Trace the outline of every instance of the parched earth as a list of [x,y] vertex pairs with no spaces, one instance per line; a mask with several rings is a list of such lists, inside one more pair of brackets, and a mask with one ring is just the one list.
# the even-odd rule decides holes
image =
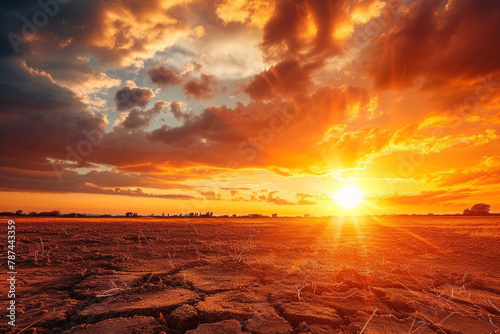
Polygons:
[[[405,217],[232,219],[78,219],[34,218],[16,218],[17,256],[16,327],[10,327],[4,314],[0,333],[62,333],[66,334],[129,333],[160,333],[217,334],[246,333],[269,334],[305,333],[346,334],[405,333],[487,334],[500,332],[500,217]],[[2,309],[7,307],[7,293],[1,293]],[[1,290],[7,292],[6,280],[2,280]],[[7,218],[0,218],[5,232]]]

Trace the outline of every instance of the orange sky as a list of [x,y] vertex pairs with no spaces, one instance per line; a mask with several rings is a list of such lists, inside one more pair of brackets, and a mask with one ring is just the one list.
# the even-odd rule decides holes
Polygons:
[[[333,198],[340,188],[353,184],[365,193],[362,203],[348,214],[458,212],[479,202],[491,203],[492,211],[500,212],[500,145],[500,2],[487,0],[450,0],[386,1],[364,0],[286,1],[231,0],[214,1],[97,1],[75,2],[44,9],[35,1],[2,3],[2,20],[0,144],[0,210],[81,212],[122,214],[128,210],[148,214],[212,211],[217,214],[258,212],[262,213],[332,215],[344,213]],[[35,21],[39,12],[50,12],[46,22]]]

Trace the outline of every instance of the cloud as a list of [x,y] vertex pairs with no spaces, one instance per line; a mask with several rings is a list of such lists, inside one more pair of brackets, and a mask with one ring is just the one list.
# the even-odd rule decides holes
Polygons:
[[199,80],[195,79],[191,79],[184,84],[183,89],[184,93],[189,97],[193,97],[196,99],[207,99],[214,96],[213,95],[217,83],[214,77],[206,74],[201,74],[201,78]]
[[312,64],[301,66],[297,60],[285,60],[272,67],[268,70],[254,76],[248,85],[244,90],[248,95],[254,99],[270,99],[276,96],[284,96],[282,97],[292,96],[297,93],[306,94],[311,86],[310,73],[314,68],[318,68],[318,64]]
[[134,108],[135,107],[145,107],[155,95],[151,89],[147,88],[132,88],[125,86],[117,91],[114,98],[116,104],[117,110],[122,111]]
[[[123,189],[118,187],[113,189],[103,188],[88,182],[84,182],[81,184],[71,184],[72,188],[65,187],[67,190],[57,189],[59,187],[49,187],[48,192],[77,193],[99,194],[110,195],[132,196],[135,197],[160,198],[167,199],[186,200],[195,198],[193,196],[182,194],[169,194],[147,193],[140,188],[132,189]],[[13,180],[7,180],[4,178],[0,178],[7,182],[7,184],[1,188],[10,191],[14,190],[18,191],[20,190],[16,185],[12,186]],[[32,185],[32,188],[28,191],[46,192],[42,189],[37,189],[36,185]]]
[[201,195],[207,199],[210,200],[219,200],[221,199],[221,195],[212,191],[207,191],[205,192],[201,192]]
[[246,1],[234,0],[225,0],[217,5],[216,13],[221,20],[226,24],[233,23],[241,23],[250,26],[255,26],[259,28],[263,28],[265,24],[269,19],[273,13],[274,9],[274,1],[270,1],[250,0]]
[[161,66],[156,68],[152,68],[147,71],[147,73],[153,83],[161,87],[166,87],[172,85],[178,85],[182,82],[182,78],[177,70],[173,68],[168,68]]
[[165,111],[165,109],[169,104],[164,101],[157,101],[153,108],[146,110],[142,110],[135,108],[130,111],[125,119],[121,124],[125,128],[131,130],[147,127],[154,118],[156,116]]
[[[186,180],[200,179],[204,175],[220,175],[220,170],[205,168],[195,168],[171,169],[164,166],[160,169],[154,170],[150,173],[144,170],[137,172],[129,172],[115,168],[103,171],[99,168],[110,168],[110,166],[97,166],[86,163],[71,163],[67,161],[56,161],[53,168],[49,163],[39,164],[37,169],[34,164],[27,166],[19,163],[14,166],[0,166],[0,190],[4,191],[52,193],[80,193],[118,195],[183,200],[192,199],[198,193],[193,187],[185,184]],[[157,190],[148,192],[141,190],[144,188]],[[61,179],[57,178],[56,172],[58,172]]]
[[[364,136],[373,149],[379,149],[383,144],[378,137],[382,132],[376,129],[371,132],[368,130],[340,138],[332,137],[325,141],[325,132],[334,124],[344,121],[350,106],[356,104],[362,106],[367,100],[365,91],[354,87],[348,87],[345,91],[324,86],[309,98],[301,99],[295,103],[277,100],[268,102],[254,101],[246,105],[238,104],[234,109],[224,106],[207,108],[198,115],[190,113],[185,114],[178,110],[178,104],[172,102],[171,109],[172,113],[183,119],[184,123],[178,127],[163,126],[152,131],[140,140],[134,138],[135,146],[142,142],[149,147],[149,153],[153,148],[152,143],[163,143],[158,148],[159,152],[155,156],[171,163],[180,164],[197,162],[217,166],[226,166],[230,160],[235,160],[242,166],[306,167],[312,161],[318,161],[337,141],[339,146],[334,151],[341,149],[350,160],[363,157],[362,147],[356,148],[355,138]],[[348,141],[352,143],[349,149],[346,144]],[[314,109],[315,113],[307,112]],[[144,154],[136,153],[137,157]],[[303,155],[307,150],[308,156]],[[344,150],[341,144],[346,145]]]
[[142,191],[141,187],[164,189],[170,189],[189,190],[191,187],[180,185],[178,182],[179,178],[175,175],[169,176],[153,175],[123,172],[124,171],[103,171],[95,170],[85,173],[77,172],[70,167],[57,164],[57,168],[65,171],[62,175],[62,182],[58,181],[53,169],[42,171],[24,170],[12,168],[0,168],[0,177],[1,183],[0,190],[7,191],[27,191],[69,193],[84,193],[118,195],[164,198],[183,199],[189,199],[194,197],[189,195],[178,193],[174,194],[156,193],[146,193]]
[[422,87],[432,87],[436,85],[443,85],[452,80],[467,80],[499,71],[500,49],[492,46],[498,43],[497,36],[492,32],[500,30],[500,5],[497,1],[479,0],[449,1],[424,0],[411,3],[398,18],[390,32],[386,34],[380,34],[375,40],[375,46],[369,54],[370,72],[377,88],[394,88],[414,86],[415,80],[419,79],[423,80]]
[[456,186],[464,184],[469,184],[477,186],[484,185],[492,185],[497,184],[500,180],[500,168],[489,169],[491,170],[478,169],[466,170],[468,169],[455,170],[448,174],[434,175],[430,180],[426,178],[427,180],[431,181],[439,187],[443,187]]
[[453,190],[440,190],[424,191],[413,194],[398,194],[389,196],[382,198],[376,199],[380,203],[388,204],[392,206],[411,205],[443,205],[448,202],[460,199],[468,198],[474,195],[474,190],[470,189],[465,189]]
[[330,57],[339,54],[341,50],[340,46],[333,37],[334,28],[345,19],[345,11],[348,1],[341,0],[321,1],[311,1],[299,3],[289,0],[276,2],[275,10],[273,15],[267,22],[263,30],[263,41],[261,45],[267,56],[273,59],[281,59],[294,58],[309,59],[313,57]]
[[[278,191],[274,191],[262,190],[259,192],[246,188],[230,189],[223,188],[223,190],[230,190],[230,197],[232,201],[251,202],[263,202],[275,205],[315,205],[319,203],[313,199],[319,198],[320,197],[309,194],[301,193],[294,194],[299,199],[294,204],[294,202],[277,196]],[[241,190],[247,190],[243,192]]]
[[266,199],[264,195],[260,197],[264,197],[267,202],[272,204],[279,205],[291,205],[295,204],[285,199],[279,198],[280,197],[275,197],[275,194],[278,192],[276,191],[272,191],[271,193],[270,191]]
[[188,120],[193,117],[193,113],[191,112],[186,112],[186,104],[181,101],[175,100],[177,101],[172,101],[170,104],[170,111],[174,116],[177,120],[184,120],[184,121]]
[[[149,139],[160,141],[171,146],[176,146],[180,148],[198,150],[204,150],[200,140],[205,139],[211,145],[228,145],[242,139],[240,135],[210,111],[206,108],[202,113],[187,120],[182,126],[171,128],[164,126],[151,132]],[[212,151],[211,154],[215,155],[218,153],[214,146],[205,151]]]
[[121,124],[121,125],[127,129],[136,129],[145,127],[149,125],[149,121],[141,116],[141,111],[138,109],[134,109],[129,112],[129,113],[126,118]]
[[3,157],[1,166],[46,170],[51,168],[47,163],[47,157],[63,159],[68,153],[66,149],[67,146],[75,147],[81,142],[87,139],[84,132],[96,131],[103,132],[107,121],[103,115],[90,112],[87,105],[72,91],[56,84],[49,74],[29,67],[26,63],[18,59],[4,59],[0,65],[0,70],[9,80],[0,81],[0,99],[2,103],[2,112],[0,116],[0,140],[9,145],[1,145],[0,150]]
[[[227,27],[223,30],[218,29],[212,32],[212,37],[207,38],[206,42],[197,43],[200,55],[199,60],[206,74],[212,75],[220,81],[229,80],[233,80],[237,81],[246,79],[264,70],[266,66],[264,63],[263,53],[259,46],[261,35],[256,32],[251,32],[231,26],[231,28]],[[230,33],[224,30],[228,29],[235,30]]]
[[[60,4],[55,16],[50,17],[46,25],[37,30],[34,38],[25,38],[26,42],[19,46],[22,53],[32,53],[44,58],[64,55],[68,58],[75,58],[83,54],[90,54],[101,63],[114,67],[135,65],[138,59],[144,59],[152,57],[155,53],[173,45],[181,37],[188,36],[190,32],[189,23],[175,12],[176,7],[188,5],[186,1],[169,1],[155,0],[151,1],[145,6],[136,1],[108,0],[104,2],[97,0],[89,0],[85,4],[78,2],[70,2],[64,5]],[[23,21],[11,19],[24,16],[31,19],[36,12],[43,10],[34,0],[24,5],[3,4],[10,16],[8,20],[10,24],[7,31],[11,31],[22,37],[29,37],[22,34]],[[54,54],[54,50],[58,50],[59,55]]]
[[[92,148],[92,152],[81,159],[78,163],[91,163],[138,170],[148,170],[156,166],[186,167],[200,164],[225,167],[230,160],[236,160],[240,166],[254,166],[265,167],[269,164],[285,167],[307,166],[310,162],[322,156],[321,146],[313,150],[307,158],[303,154],[311,144],[322,142],[324,133],[331,124],[345,119],[344,113],[349,105],[364,99],[362,91],[354,88],[342,90],[325,87],[319,90],[309,98],[291,102],[275,98],[269,102],[253,101],[246,105],[239,103],[233,109],[225,106],[207,108],[199,114],[187,110],[185,104],[179,101],[165,102],[160,100],[150,109],[144,109],[151,100],[152,92],[147,88],[124,87],[115,94],[117,105],[124,113],[124,119],[110,133],[103,130],[106,123],[104,116],[90,112],[87,104],[71,91],[56,84],[49,74],[29,67],[21,61],[14,61],[5,66],[4,72],[13,78],[8,84],[4,83],[2,97],[6,111],[3,115],[4,141],[22,134],[24,139],[12,145],[12,149],[4,148],[5,155],[4,164],[18,167],[24,165],[43,170],[53,170],[46,158],[66,160],[69,146],[73,151],[83,142],[88,140],[82,131],[99,130],[103,135],[102,143]],[[255,146],[248,146],[255,154],[255,158],[248,160],[248,156],[239,150],[240,144],[257,139],[257,145],[261,145],[259,137],[262,129],[276,128],[281,130],[274,132],[272,140],[260,149]],[[150,132],[144,130],[154,119],[168,110],[178,119],[183,121],[182,125],[175,127],[165,125]],[[285,115],[296,115],[293,119]]]
[[170,110],[176,119],[181,119],[183,115],[183,114],[181,111],[183,104],[181,101],[172,101]]
[[[455,187],[462,186],[477,187],[494,185],[500,182],[500,158],[497,154],[489,156],[483,156],[479,162],[469,168],[454,168],[436,173],[430,173],[419,176],[416,179],[420,182],[427,184],[432,184],[438,187]],[[449,166],[453,168],[457,166]]]
[[297,204],[300,205],[313,205],[318,204],[317,202],[313,200],[315,197],[314,195],[303,193],[297,193],[296,196],[298,199]]

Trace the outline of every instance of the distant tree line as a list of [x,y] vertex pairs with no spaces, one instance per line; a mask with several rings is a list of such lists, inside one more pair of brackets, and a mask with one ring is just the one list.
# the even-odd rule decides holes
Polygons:
[[[63,214],[58,210],[37,212],[33,211],[27,214],[23,213],[23,210],[18,210],[14,212],[0,212],[0,216],[18,216],[41,217],[61,217],[65,218],[70,217],[99,217],[104,218],[113,217],[112,215],[106,214],[97,214],[73,213]],[[476,216],[499,215],[500,214],[490,213],[491,205],[483,203],[478,203],[469,208],[463,210],[462,216]],[[174,215],[167,215],[163,214],[161,217],[171,218],[184,217],[214,217],[213,211],[204,213],[198,212],[191,212],[189,213]],[[260,214],[250,214],[242,217],[258,218],[269,217]],[[136,212],[126,212],[125,217],[142,217]],[[228,215],[218,216],[221,217],[231,217]],[[273,214],[272,217],[277,217],[277,214]],[[304,215],[305,218],[311,215]],[[236,215],[232,215],[232,217],[237,217]],[[431,213],[427,215],[435,215]],[[154,213],[149,216],[154,216]]]
[[[78,213],[74,213],[62,214],[59,210],[47,211],[37,212],[33,211],[26,214],[22,210],[18,210],[15,212],[0,212],[0,216],[16,216],[39,217],[60,217],[64,218],[77,217],[87,217],[90,215],[85,214]],[[102,217],[111,217],[111,215],[98,215],[97,216]],[[96,216],[97,215],[92,215],[90,216]]]
[[0,215],[7,216],[35,216],[54,217],[58,217],[62,216],[59,210],[48,211],[38,212],[34,212],[34,211],[24,215],[23,210],[18,210],[15,212],[0,212]]
[[479,203],[474,205],[470,208],[468,208],[463,211],[463,215],[470,216],[481,216],[490,215],[490,211],[491,207],[489,204],[481,203]]

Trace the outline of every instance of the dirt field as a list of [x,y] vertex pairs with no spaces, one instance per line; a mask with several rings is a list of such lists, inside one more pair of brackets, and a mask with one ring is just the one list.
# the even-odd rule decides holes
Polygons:
[[[338,218],[216,219],[66,219],[16,218],[17,318],[15,330],[6,324],[8,320],[3,314],[0,333],[190,333],[257,333],[262,334],[283,333],[461,333],[488,334],[500,329],[500,217],[446,217]],[[2,278],[2,310],[7,308],[6,281]],[[2,231],[6,234],[7,218],[1,218]],[[2,255],[2,263],[6,263],[6,250]]]

